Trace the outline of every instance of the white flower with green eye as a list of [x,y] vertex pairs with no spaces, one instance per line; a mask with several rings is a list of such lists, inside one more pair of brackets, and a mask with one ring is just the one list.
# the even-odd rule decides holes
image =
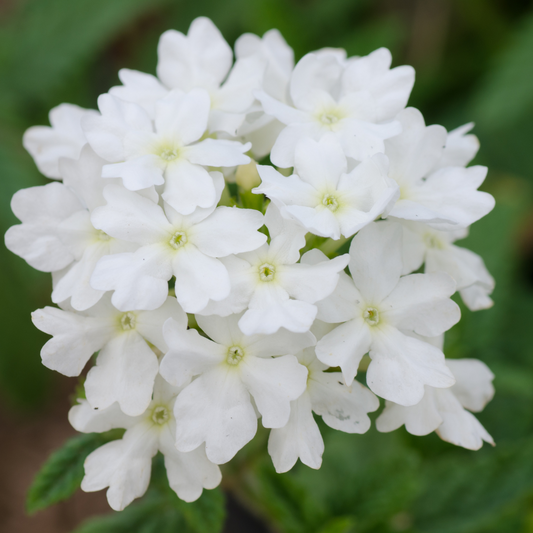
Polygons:
[[194,313],[202,310],[210,299],[216,301],[226,298],[230,291],[230,282],[227,269],[219,259],[228,255],[257,249],[265,242],[266,236],[257,231],[263,224],[263,214],[254,210],[216,206],[224,185],[221,173],[213,172],[213,179],[217,184],[217,194],[214,205],[207,209],[198,208],[190,215],[181,215],[166,203],[163,208],[150,200],[116,185],[106,187],[104,194],[108,203],[93,212],[92,223],[107,234],[139,246],[135,252],[111,255],[102,258],[97,265],[91,279],[91,285],[98,290],[113,290],[113,304],[120,310],[143,309],[157,309],[165,300],[168,293],[168,281],[175,275],[175,291],[179,304],[188,312]]
[[258,194],[263,193],[278,205],[283,214],[297,220],[310,232],[320,236],[335,239],[352,236],[363,227],[377,218],[393,205],[399,194],[398,187],[394,181],[387,177],[388,162],[385,156],[378,154],[365,160],[348,173],[347,168],[347,161],[340,144],[332,134],[326,134],[321,140],[303,139],[295,146],[295,173],[287,178],[270,166],[257,166],[263,183],[252,191]]
[[[369,388],[379,396],[405,406],[417,404],[423,396],[425,384],[442,389],[454,384],[453,376],[445,364],[443,351],[408,335],[412,332],[425,336],[436,336],[447,330],[460,320],[460,309],[449,297],[455,292],[455,281],[446,273],[416,274],[402,277],[401,228],[377,222],[367,226],[356,235],[351,243],[349,268],[352,278],[343,273],[335,291],[330,297],[319,303],[319,319],[331,323],[342,323],[318,342],[316,352],[318,359],[328,366],[340,366],[347,385],[352,383],[363,355],[369,353],[371,360],[366,377]],[[320,251],[308,255],[314,261],[320,260]]]
[[84,386],[87,399],[92,408],[105,409],[116,401],[124,413],[135,417],[144,412],[151,400],[154,381],[159,369],[158,358],[151,345],[163,353],[168,348],[162,336],[162,324],[170,317],[186,327],[187,317],[174,298],[169,297],[159,309],[152,311],[131,311],[121,312],[112,306],[110,299],[107,294],[94,307],[80,313],[49,307],[32,312],[32,320],[37,328],[53,336],[43,347],[41,353],[44,366],[68,376],[76,376],[80,374],[93,354],[99,351],[95,366],[89,370]]
[[[379,432],[391,432],[403,425],[410,434],[421,436],[435,431],[441,439],[456,445],[473,450],[480,449],[484,441],[494,446],[493,439],[471,412],[480,412],[495,394],[492,382],[494,375],[483,362],[475,359],[446,359],[446,363],[457,380],[452,387],[445,389],[438,389],[426,385],[424,397],[415,405],[406,407],[387,401],[385,409],[375,422]],[[435,338],[423,339],[442,350],[443,336]]]
[[225,316],[246,310],[239,322],[239,326],[246,335],[276,333],[281,327],[294,332],[305,332],[309,330],[316,316],[317,310],[316,303],[332,293],[336,286],[339,278],[339,273],[349,263],[347,254],[330,260],[325,257],[316,266],[298,262],[300,255],[299,251],[305,244],[305,229],[299,223],[283,218],[277,208],[271,202],[265,216],[265,224],[269,230],[270,242],[250,252],[224,258],[223,263],[228,269],[231,281],[231,290],[228,298],[219,302],[210,302],[200,313],[204,315],[215,314]]
[[143,413],[136,417],[128,416],[121,412],[116,403],[104,409],[95,410],[83,399],[69,411],[69,421],[76,430],[87,433],[107,431],[116,428],[126,428],[123,438],[107,443],[88,455],[84,465],[85,474],[81,484],[82,491],[91,492],[98,491],[108,487],[107,498],[110,506],[117,511],[122,510],[136,498],[141,497],[147,490],[150,479],[152,459],[158,451],[162,453],[170,486],[183,501],[190,502],[197,500],[201,495],[204,488],[212,489],[219,485],[221,478],[220,468],[208,460],[203,445],[186,453],[176,450],[174,443],[176,421],[173,415],[174,403],[181,389],[170,386],[159,376],[156,381],[152,400]]
[[297,334],[282,330],[272,335],[244,335],[238,325],[240,315],[234,315],[224,318],[216,316],[205,317],[197,315],[198,324],[211,340],[170,320],[164,325],[164,335],[169,348],[161,363],[161,374],[170,384],[181,386],[197,376],[190,384],[185,387],[176,400],[174,411],[177,423],[176,446],[180,451],[191,451],[205,442],[207,457],[216,464],[226,463],[248,442],[253,438],[257,430],[257,410],[262,419],[263,426],[269,428],[283,427],[288,421],[290,412],[290,402],[299,397],[306,388],[307,370],[292,354],[314,344],[315,338],[311,333]]
[[255,95],[261,102],[266,113],[276,118],[286,126],[281,132],[272,148],[271,159],[275,165],[286,168],[294,166],[295,148],[300,139],[307,138],[318,140],[329,132],[336,136],[347,156],[359,161],[375,154],[384,152],[384,140],[400,134],[401,125],[393,118],[405,106],[414,81],[414,70],[410,67],[404,66],[390,69],[391,57],[389,50],[380,49],[363,58],[355,58],[349,61],[340,61],[337,53],[325,51],[307,54],[299,61],[292,73],[289,88],[291,102],[287,104],[272,97],[263,90]]
[[[124,241],[113,238],[93,226],[90,219],[92,211],[105,203],[102,192],[104,186],[109,184],[109,180],[103,180],[100,176],[104,162],[89,146],[85,145],[78,160],[62,158],[59,167],[63,182],[21,190],[16,193],[12,201],[12,209],[23,224],[12,226],[5,235],[6,247],[23,258],[36,269],[53,273],[53,284],[52,301],[57,304],[68,301],[74,309],[82,311],[95,305],[105,292],[95,289],[88,283],[97,262],[106,255],[134,250],[136,246]],[[143,193],[156,202],[158,194],[152,189],[148,189]]]

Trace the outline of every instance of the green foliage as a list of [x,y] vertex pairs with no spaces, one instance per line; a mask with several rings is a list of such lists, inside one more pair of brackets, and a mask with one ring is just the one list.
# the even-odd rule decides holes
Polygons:
[[153,471],[150,489],[141,500],[130,505],[124,511],[88,521],[75,531],[75,533],[216,533],[222,531],[225,515],[225,501],[221,489],[205,490],[197,501],[190,503],[180,500],[174,492],[169,488],[163,463],[162,458],[159,454],[154,461]]
[[60,449],[53,453],[40,470],[28,492],[26,506],[30,514],[68,498],[78,489],[84,475],[84,461],[90,453],[107,442],[121,436],[121,430],[115,430],[105,433],[98,433],[82,434],[72,438]]

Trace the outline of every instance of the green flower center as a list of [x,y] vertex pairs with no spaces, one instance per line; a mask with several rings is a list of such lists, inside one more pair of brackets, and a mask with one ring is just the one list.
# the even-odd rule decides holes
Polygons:
[[100,230],[97,232],[97,236],[99,240],[103,241],[107,241],[111,239],[111,238],[108,234],[101,230]]
[[124,331],[131,330],[135,329],[136,325],[136,318],[135,314],[131,312],[127,312],[122,315],[120,319],[121,326]]
[[322,203],[325,207],[327,207],[330,211],[334,212],[338,209],[339,205],[337,200],[335,196],[326,194],[323,198]]
[[173,149],[163,149],[159,154],[159,156],[163,159],[167,161],[172,161],[178,158],[179,156],[179,149],[175,148],[171,148]]
[[378,324],[380,320],[379,315],[379,311],[375,308],[369,307],[364,311],[363,316],[364,319],[369,325],[374,326]]
[[227,357],[226,362],[231,365],[236,365],[240,363],[244,356],[244,351],[238,346],[233,346],[228,349],[228,353]]
[[267,263],[263,263],[259,268],[259,274],[261,281],[263,281],[268,282],[273,280],[275,275],[275,269],[273,265]]
[[335,123],[339,121],[339,117],[334,114],[330,113],[324,113],[320,116],[320,120],[323,124],[328,125],[330,125]]
[[169,420],[170,416],[170,412],[166,407],[162,406],[158,406],[153,409],[151,417],[153,422],[160,425],[165,424]]
[[170,246],[174,248],[174,249],[178,249],[186,244],[188,239],[187,238],[186,233],[182,232],[177,231],[179,232],[174,233],[169,242]]

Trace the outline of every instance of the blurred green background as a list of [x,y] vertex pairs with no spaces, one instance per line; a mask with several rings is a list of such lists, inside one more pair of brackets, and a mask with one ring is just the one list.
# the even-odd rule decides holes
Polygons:
[[[463,320],[447,335],[446,354],[452,357],[474,357],[485,361],[495,373],[496,397],[478,417],[498,444],[473,453],[442,442],[434,435],[416,439],[401,429],[392,434],[343,435],[324,428],[326,448],[322,470],[315,472],[299,465],[289,474],[277,477],[261,458],[254,462],[256,476],[248,495],[255,512],[269,514],[283,533],[407,532],[438,533],[533,532],[533,17],[533,2],[524,0],[195,0],[13,0],[0,3],[0,220],[3,232],[16,221],[9,207],[10,198],[18,189],[46,183],[21,145],[22,133],[33,124],[48,124],[47,111],[63,101],[95,108],[97,96],[118,83],[117,70],[124,67],[155,73],[157,40],[162,31],[172,28],[185,32],[194,17],[205,14],[215,22],[231,45],[242,32],[261,34],[274,27],[280,30],[299,58],[308,51],[326,46],[346,48],[349,55],[363,55],[383,45],[392,51],[395,65],[412,64],[418,73],[410,104],[422,110],[428,124],[439,123],[451,129],[472,120],[482,146],[475,162],[490,167],[484,188],[497,198],[496,210],[475,225],[463,245],[482,255],[497,283],[493,309],[473,313],[463,308]],[[49,410],[60,378],[40,365],[39,350],[47,338],[31,325],[30,312],[49,303],[50,275],[37,272],[2,247],[0,251],[2,354],[0,358],[0,398],[5,416],[29,425]]]

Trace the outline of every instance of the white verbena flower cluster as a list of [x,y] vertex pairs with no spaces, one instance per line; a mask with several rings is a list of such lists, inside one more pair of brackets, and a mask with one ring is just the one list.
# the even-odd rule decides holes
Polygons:
[[[22,223],[8,230],[5,245],[36,269],[52,273],[54,306],[34,311],[33,322],[52,337],[41,351],[43,364],[68,376],[79,376],[95,353],[99,353],[85,380],[85,397],[70,410],[69,421],[80,432],[102,432],[114,428],[126,428],[123,438],[104,445],[87,457],[82,488],[89,492],[107,487],[110,506],[120,510],[145,492],[150,479],[151,457],[163,453],[170,485],[184,501],[193,501],[222,480],[218,465],[229,461],[256,434],[258,417],[271,432],[267,447],[277,472],[289,471],[297,460],[319,469],[324,446],[313,412],[330,427],[349,433],[365,433],[372,424],[367,414],[379,408],[378,396],[387,401],[377,420],[378,431],[391,431],[403,425],[416,436],[436,431],[443,440],[474,450],[493,439],[470,412],[480,411],[493,395],[491,371],[479,360],[446,360],[442,351],[442,334],[460,320],[460,309],[450,298],[457,290],[470,310],[489,308],[494,282],[479,256],[453,243],[466,235],[469,226],[492,210],[494,198],[479,190],[487,168],[467,165],[479,147],[469,124],[450,133],[440,126],[426,126],[419,110],[405,107],[415,79],[412,67],[390,68],[391,54],[382,48],[367,56],[347,58],[342,50],[325,49],[307,55],[294,65],[292,51],[275,29],[260,38],[247,33],[238,39],[234,54],[210,19],[197,18],[186,35],[170,29],[159,40],[157,77],[130,70],[120,70],[121,84],[98,98],[99,112],[64,103],[50,112],[51,127],[30,127],[23,141],[42,173],[57,181],[15,193],[11,207]],[[253,186],[261,206],[263,194],[270,202],[265,211],[243,208]],[[354,379],[364,358],[367,388]],[[253,161],[269,154],[273,165],[256,165]]]

